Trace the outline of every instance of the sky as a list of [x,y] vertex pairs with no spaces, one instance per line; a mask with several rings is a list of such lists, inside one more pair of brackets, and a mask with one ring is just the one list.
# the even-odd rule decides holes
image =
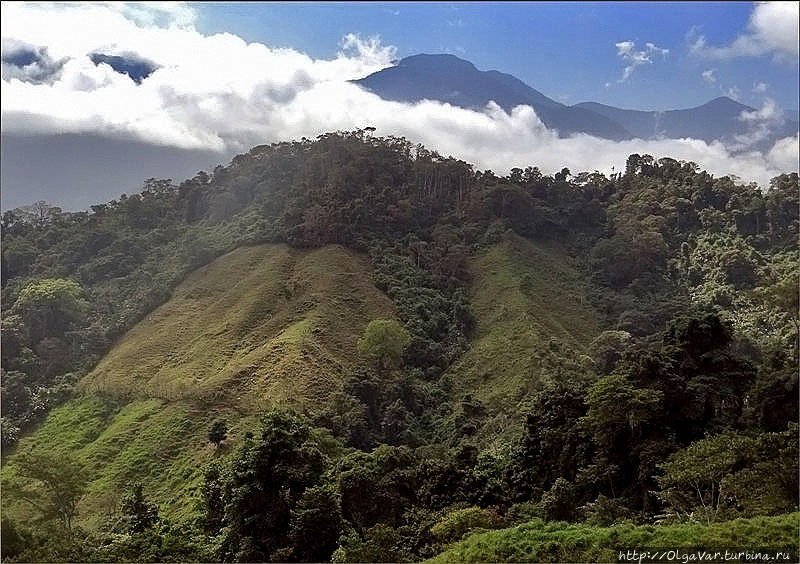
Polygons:
[[[767,91],[785,109],[798,109],[797,66],[773,60],[781,53],[766,46],[760,56],[745,57],[711,52],[712,47],[728,47],[741,36],[758,36],[748,26],[755,6],[746,2],[600,2],[330,3],[272,3],[232,6],[227,3],[207,3],[199,7],[198,29],[205,32],[232,31],[245,40],[298,49],[316,58],[334,57],[341,37],[350,32],[367,36],[379,34],[385,44],[396,46],[398,58],[420,53],[450,53],[473,62],[481,70],[493,69],[510,73],[554,99],[570,105],[585,101],[593,101],[630,109],[665,110],[697,106],[717,96],[733,94],[744,104],[760,105]],[[650,52],[650,62],[638,65],[626,80],[621,81],[629,61],[619,54],[617,44],[628,41],[635,45],[634,51],[647,53],[647,42],[668,53]],[[797,59],[797,23],[785,33],[788,50]],[[752,87],[760,82],[768,86],[765,92],[755,92]],[[701,36],[706,48],[691,50]],[[776,25],[770,20],[763,27]]]
[[[798,107],[798,3],[580,3],[576,2],[362,3],[37,3],[3,2],[0,6],[0,36],[2,40],[2,160],[2,209],[41,199],[75,210],[134,190],[146,177],[173,175],[178,182],[200,166],[207,170],[256,145],[373,125],[381,135],[397,135],[502,174],[514,167],[537,166],[548,174],[562,169],[608,172],[624,167],[626,156],[634,152],[694,161],[716,175],[731,174],[766,187],[771,177],[797,168],[798,136],[781,139],[768,151],[734,151],[720,143],[688,139],[610,141],[579,134],[565,139],[546,129],[530,107],[520,106],[508,114],[491,103],[482,111],[471,111],[432,101],[409,104],[385,101],[349,82],[391,65],[397,59],[422,52],[455,54],[485,70],[494,69],[515,75],[544,94],[567,104],[594,101],[631,109],[664,110],[696,106],[725,94],[758,110],[745,118],[759,132]],[[130,66],[128,75],[113,70],[110,57],[124,57]]]

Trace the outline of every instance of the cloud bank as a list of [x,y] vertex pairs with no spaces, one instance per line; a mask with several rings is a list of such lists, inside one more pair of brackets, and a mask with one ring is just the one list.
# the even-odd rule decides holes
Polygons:
[[[385,101],[349,82],[390,65],[397,53],[394,47],[381,44],[380,38],[346,34],[335,57],[317,60],[295,50],[247,42],[229,33],[203,35],[193,26],[197,16],[186,5],[141,5],[95,4],[46,6],[3,2],[1,24],[3,41],[2,130],[14,134],[88,134],[192,150],[214,150],[222,156],[245,151],[257,144],[315,136],[324,132],[374,126],[378,135],[397,135],[499,173],[506,173],[513,167],[537,166],[547,174],[569,167],[573,172],[621,170],[629,153],[644,153],[696,162],[714,174],[732,174],[766,186],[770,177],[797,168],[798,137],[783,139],[765,154],[744,151],[734,156],[726,146],[692,139],[614,142],[585,135],[561,138],[545,127],[530,107],[520,106],[508,114],[492,103],[479,113],[432,101],[409,104]],[[151,62],[154,70],[138,82],[104,62],[92,62],[93,53]],[[53,70],[45,79],[28,67],[34,60],[19,55],[20,46],[37,55]],[[633,65],[639,52],[631,45],[622,47]],[[648,44],[645,57],[663,50]]]

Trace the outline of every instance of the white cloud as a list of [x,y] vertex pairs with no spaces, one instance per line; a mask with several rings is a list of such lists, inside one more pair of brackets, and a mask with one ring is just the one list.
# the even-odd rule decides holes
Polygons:
[[739,121],[746,123],[749,127],[747,132],[733,136],[736,142],[731,148],[735,150],[745,149],[767,139],[773,135],[773,131],[784,124],[784,116],[782,111],[775,101],[770,98],[766,98],[761,108],[753,111],[742,111],[738,117]]
[[761,109],[749,112],[743,110],[738,118],[741,121],[750,122],[773,121],[780,121],[782,118],[782,113],[775,101],[767,97]]
[[763,93],[767,91],[768,89],[768,84],[758,81],[760,82],[755,82],[753,85],[753,92],[758,93]]
[[713,85],[717,80],[715,75],[716,69],[711,69],[704,71],[700,74],[705,82]]
[[761,2],[756,4],[748,22],[747,30],[734,39],[729,45],[721,47],[709,45],[705,37],[701,35],[696,37],[690,47],[690,53],[703,58],[723,60],[738,57],[753,57],[773,53],[777,59],[797,63],[800,50],[800,33],[798,29],[800,14],[800,4],[796,2]]
[[741,90],[735,85],[725,88],[721,87],[721,91],[728,97],[736,101],[740,101]]
[[644,50],[637,51],[635,42],[627,40],[615,44],[618,55],[629,64],[624,68],[622,78],[618,80],[619,83],[626,81],[639,66],[653,63],[651,55],[658,54],[665,58],[670,50],[660,48],[650,42],[646,42]]
[[798,171],[798,155],[800,155],[800,136],[795,136],[782,139],[777,141],[771,150],[766,155],[767,161],[778,170],[791,171]]
[[[104,5],[65,5],[53,11],[40,5],[3,3],[1,24],[3,36],[46,49],[53,56],[67,59],[53,83],[37,83],[3,75],[1,104],[3,131],[33,133],[88,133],[191,149],[211,149],[223,154],[245,151],[255,145],[368,126],[377,127],[376,135],[397,135],[502,174],[514,167],[533,165],[550,174],[566,166],[574,171],[622,169],[630,153],[645,153],[696,162],[714,174],[732,174],[762,183],[791,167],[792,139],[781,141],[766,155],[753,152],[735,156],[721,144],[689,139],[615,142],[584,135],[562,138],[545,127],[530,107],[517,107],[509,115],[493,103],[480,113],[429,100],[412,104],[385,101],[350,82],[387,66],[396,55],[394,47],[383,45],[378,38],[365,39],[353,34],[345,36],[334,59],[314,59],[295,50],[274,48],[258,43],[248,43],[233,34],[201,35],[185,14],[148,23],[147,17]],[[94,65],[87,55],[94,52],[128,52],[158,64],[158,68],[138,85],[106,64]],[[624,41],[621,50],[636,59],[635,45]],[[648,43],[649,54],[666,52]]]

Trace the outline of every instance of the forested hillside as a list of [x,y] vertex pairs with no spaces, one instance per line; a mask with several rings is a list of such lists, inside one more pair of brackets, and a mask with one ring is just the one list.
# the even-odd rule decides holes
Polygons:
[[[441,558],[519,559],[547,553],[520,549],[526,543],[568,543],[576,535],[608,535],[613,524],[655,526],[655,538],[700,543],[680,527],[738,531],[732,519],[778,516],[798,511],[798,280],[800,265],[797,172],[780,175],[764,191],[730,176],[715,178],[693,163],[631,154],[623,174],[563,171],[548,177],[532,166],[501,177],[395,137],[379,138],[369,128],[253,148],[230,163],[180,183],[150,178],[139,192],[79,213],[65,213],[42,202],[3,214],[2,285],[2,558],[9,561],[416,561],[434,556],[471,533],[528,523],[494,537],[504,551],[492,553],[457,547]],[[756,521],[769,545],[798,547],[785,516]]]

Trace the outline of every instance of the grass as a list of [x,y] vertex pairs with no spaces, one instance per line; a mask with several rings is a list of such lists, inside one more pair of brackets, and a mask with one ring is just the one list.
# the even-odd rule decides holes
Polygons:
[[[230,450],[270,404],[313,411],[323,406],[331,394],[337,391],[346,372],[363,362],[356,350],[357,341],[370,319],[393,316],[393,303],[372,284],[368,262],[361,256],[336,245],[312,250],[292,249],[283,244],[239,248],[189,275],[175,290],[171,299],[130,330],[79,384],[80,396],[53,410],[33,433],[21,439],[14,452],[4,457],[3,479],[16,480],[14,457],[26,451],[68,452],[84,465],[90,481],[79,509],[80,525],[95,530],[112,513],[131,482],[140,481],[148,498],[158,504],[163,514],[181,523],[198,517],[198,490],[206,463]],[[213,419],[224,416],[230,425],[229,438],[219,450],[209,443],[207,434]],[[3,497],[3,512],[19,523],[37,517],[23,501]]]
[[312,408],[320,407],[336,389],[344,372],[361,362],[354,345],[368,322],[375,317],[392,316],[392,303],[371,284],[368,266],[363,258],[336,245],[309,251],[292,249],[282,244],[239,248],[190,275],[175,291],[172,298],[126,334],[80,385],[82,390],[126,397],[154,397],[171,401],[189,399],[237,407],[250,412],[260,410],[270,403],[291,404]]
[[518,415],[521,400],[548,378],[557,377],[550,361],[552,346],[558,346],[581,353],[599,332],[598,317],[585,298],[588,288],[578,272],[568,264],[564,249],[512,235],[502,243],[491,248],[475,258],[472,264],[471,304],[477,323],[471,347],[451,368],[449,372],[457,398],[468,393],[484,404],[490,417],[480,434],[487,440],[511,431],[521,419]]
[[[51,412],[35,432],[21,440],[15,452],[39,449],[70,452],[83,463],[91,480],[78,512],[82,527],[99,528],[133,481],[140,481],[148,498],[159,505],[163,514],[177,521],[191,521],[199,515],[197,490],[207,463],[230,449],[265,409],[273,404],[315,412],[340,386],[344,375],[362,362],[355,345],[370,319],[394,317],[392,302],[373,285],[367,260],[337,245],[311,250],[293,249],[283,244],[241,247],[189,275],[175,290],[171,298],[123,336],[79,386],[82,395]],[[580,351],[598,332],[593,311],[581,303],[584,286],[559,249],[513,237],[474,259],[472,298],[478,325],[472,347],[449,372],[458,398],[466,392],[483,401],[492,419],[482,432],[488,437],[497,437],[511,428],[504,419],[522,421],[517,412],[522,395],[548,375],[545,362],[552,340]],[[207,433],[213,419],[226,417],[231,427],[228,441],[219,450],[208,442]],[[19,522],[35,517],[19,500],[3,498],[3,511]],[[8,454],[2,471],[4,479],[15,479],[14,453]]]
[[427,561],[428,564],[482,562],[616,562],[618,550],[678,547],[703,549],[732,548],[791,548],[796,559],[798,548],[798,532],[800,528],[800,512],[773,517],[760,517],[736,520],[708,525],[693,523],[669,525],[644,525],[620,524],[608,527],[594,527],[586,525],[536,520],[512,528],[475,534],[453,545],[437,556]]

